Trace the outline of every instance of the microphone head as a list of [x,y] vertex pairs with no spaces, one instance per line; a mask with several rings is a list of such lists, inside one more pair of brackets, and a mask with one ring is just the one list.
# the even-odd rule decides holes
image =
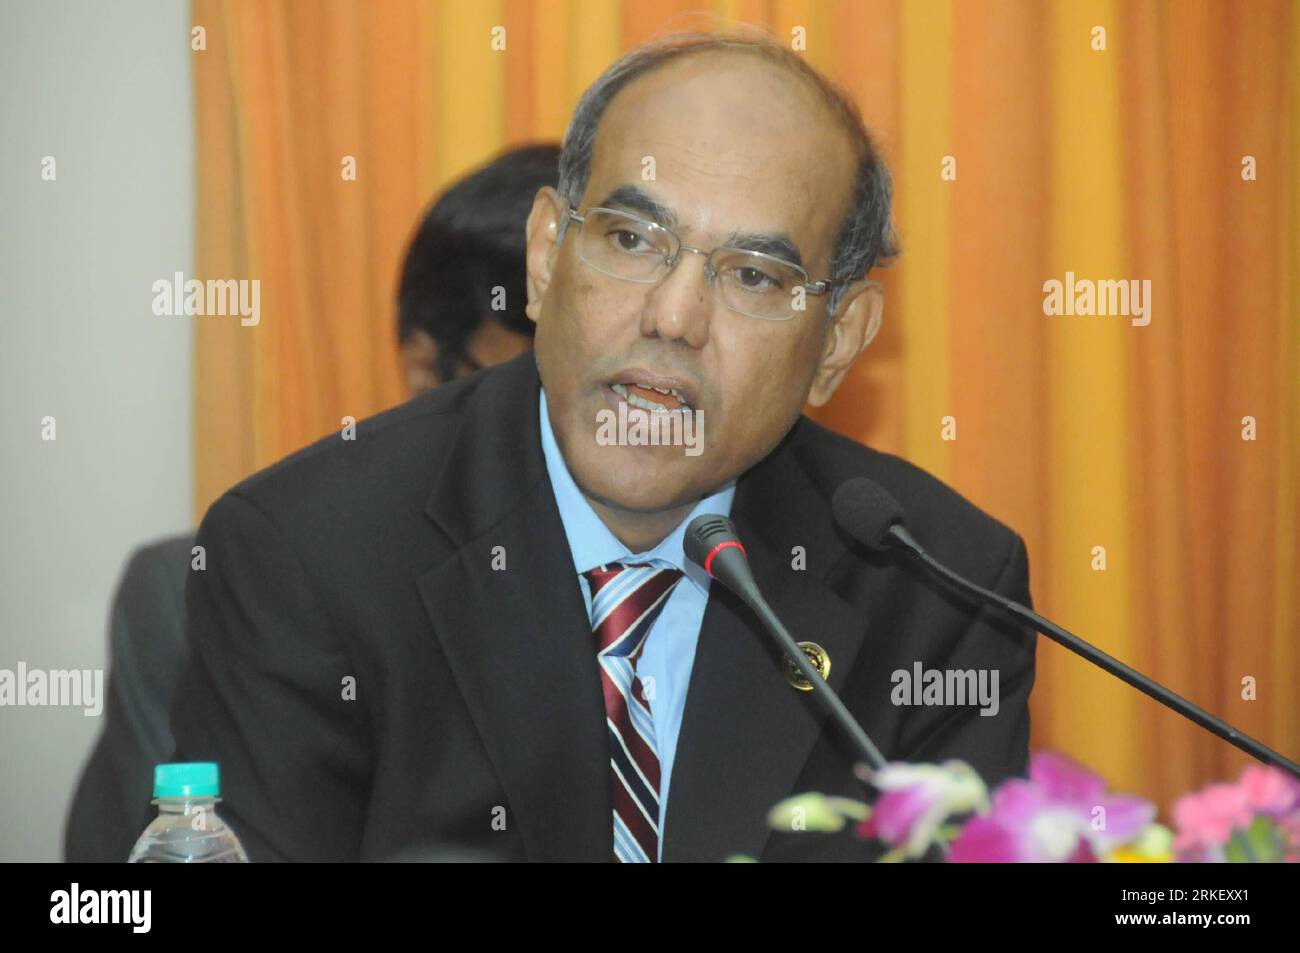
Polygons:
[[717,514],[702,514],[688,524],[684,537],[684,551],[687,558],[708,571],[708,557],[720,543],[729,542],[739,545],[738,535],[733,524],[729,519]]
[[832,513],[837,524],[856,541],[874,550],[883,551],[892,546],[891,526],[904,523],[904,511],[896,499],[878,483],[865,477],[856,477],[846,481],[835,491],[832,501]]

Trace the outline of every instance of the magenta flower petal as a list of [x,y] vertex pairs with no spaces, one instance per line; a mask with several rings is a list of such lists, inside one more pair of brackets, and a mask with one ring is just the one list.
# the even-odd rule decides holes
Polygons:
[[1094,851],[1089,841],[1085,838],[1080,838],[1074,853],[1064,862],[1069,863],[1099,863],[1097,855]]
[[[989,861],[1016,862],[1096,862],[1117,847],[1136,839],[1155,818],[1155,806],[1137,797],[1108,794],[1103,779],[1064,757],[1050,753],[1040,753],[1031,758],[1030,779],[1009,779],[994,793],[989,814],[968,822],[950,849],[948,860],[955,862]],[[1093,827],[1104,815],[1104,829]]]
[[1109,846],[1118,846],[1136,839],[1156,818],[1156,809],[1152,803],[1135,796],[1121,795],[1113,795],[1102,798],[1097,804],[1105,809],[1105,829],[1095,832],[1099,841]]
[[1031,781],[1040,787],[1050,798],[1068,801],[1097,803],[1105,794],[1105,784],[1102,778],[1063,756],[1052,752],[1042,752],[1031,756],[1029,775]]
[[1276,768],[1262,765],[1251,765],[1246,767],[1238,784],[1247,806],[1254,812],[1264,813],[1274,816],[1281,816],[1300,806],[1300,782]]
[[994,793],[992,801],[992,810],[995,815],[1008,818],[1018,823],[1026,822],[1033,817],[1036,813],[1052,803],[1043,790],[1032,782],[1017,778],[1013,778],[1004,782]]
[[917,785],[912,787],[882,793],[873,807],[871,815],[865,823],[871,835],[895,845],[901,843],[909,837],[914,827],[938,802],[938,793],[934,788],[924,785]]
[[976,817],[967,822],[949,850],[946,860],[951,863],[1011,863],[1029,861],[1028,838],[1024,831],[1017,830],[1003,820],[992,817]]
[[1173,815],[1176,832],[1173,847],[1183,861],[1223,860],[1225,847],[1234,831],[1247,829],[1257,815],[1274,818],[1285,832],[1291,829],[1286,819],[1300,812],[1300,783],[1276,768],[1260,765],[1249,765],[1237,782],[1212,784],[1198,792],[1183,796],[1174,804]]
[[941,838],[941,826],[951,817],[988,809],[988,792],[983,782],[970,766],[958,761],[947,761],[940,765],[895,763],[871,772],[868,781],[881,792],[868,819],[859,826],[861,836],[879,838],[895,849],[891,853],[892,859],[904,859],[922,856],[929,847]]
[[1238,785],[1214,784],[1199,792],[1183,796],[1174,804],[1173,817],[1177,832],[1174,843],[1175,849],[1181,853],[1200,848],[1220,848],[1226,844],[1234,829],[1248,826],[1252,815],[1243,790]]
[[965,825],[957,839],[953,842],[946,858],[948,863],[1042,863],[1046,862],[1089,863],[1097,862],[1097,855],[1088,840],[1076,833],[1074,843],[1063,856],[1053,856],[1034,836],[1030,828],[990,816],[974,818]]

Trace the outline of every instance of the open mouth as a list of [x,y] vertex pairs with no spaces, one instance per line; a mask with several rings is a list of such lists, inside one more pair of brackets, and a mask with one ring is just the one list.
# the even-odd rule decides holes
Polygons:
[[681,391],[673,387],[662,388],[645,384],[631,383],[611,383],[611,390],[630,405],[654,413],[666,413],[691,409],[689,401]]

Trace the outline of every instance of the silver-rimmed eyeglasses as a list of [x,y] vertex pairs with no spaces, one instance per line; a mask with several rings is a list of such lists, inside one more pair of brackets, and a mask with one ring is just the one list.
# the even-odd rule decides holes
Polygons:
[[804,295],[822,296],[841,281],[834,279],[811,281],[804,268],[769,254],[749,249],[721,246],[708,252],[683,244],[672,230],[631,213],[615,209],[596,207],[581,215],[569,207],[564,222],[565,229],[571,219],[579,227],[577,252],[584,262],[601,273],[627,281],[650,284],[658,282],[676,266],[683,250],[706,256],[705,274],[716,299],[729,309],[760,320],[787,321],[804,309]]

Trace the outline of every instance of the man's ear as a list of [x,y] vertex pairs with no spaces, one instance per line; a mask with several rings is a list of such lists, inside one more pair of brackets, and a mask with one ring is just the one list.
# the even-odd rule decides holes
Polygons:
[[863,278],[851,284],[840,302],[840,313],[827,333],[821,361],[809,391],[808,402],[818,408],[828,402],[853,364],[879,332],[883,318],[884,291],[882,284]]
[[426,332],[418,328],[409,332],[399,345],[399,356],[408,393],[413,396],[437,387],[441,384],[436,369],[438,350],[437,342]]
[[537,193],[526,223],[526,281],[527,301],[524,313],[535,323],[539,320],[541,301],[549,284],[555,253],[558,249],[559,229],[567,204],[552,186],[544,186]]

